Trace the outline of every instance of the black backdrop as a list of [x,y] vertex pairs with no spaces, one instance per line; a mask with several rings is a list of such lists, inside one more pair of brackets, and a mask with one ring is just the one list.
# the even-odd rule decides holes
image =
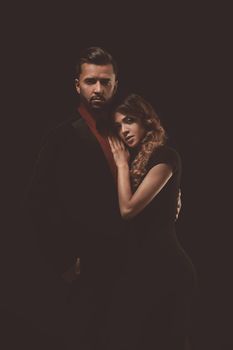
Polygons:
[[3,98],[3,104],[6,108],[3,113],[4,166],[2,172],[5,176],[3,182],[4,222],[3,238],[1,303],[4,338],[27,344],[32,349],[34,340],[39,338],[38,311],[43,301],[34,298],[39,283],[37,276],[37,250],[34,237],[25,229],[20,217],[20,204],[29,181],[42,138],[49,128],[68,118],[76,106],[77,100],[74,89],[74,66],[80,50],[89,46],[102,46],[112,53],[118,63],[120,71],[120,88],[141,94],[153,104],[168,131],[170,141],[180,152],[183,162],[182,195],[183,206],[177,225],[178,237],[193,261],[199,277],[200,294],[195,307],[193,341],[196,349],[230,349],[233,342],[230,335],[232,314],[231,259],[230,230],[227,226],[228,209],[226,203],[228,188],[226,166],[230,161],[224,142],[226,138],[226,124],[229,112],[224,110],[229,92],[226,88],[228,70],[228,39],[229,23],[226,8],[207,4],[197,5],[178,4],[149,7],[135,4],[126,9],[113,3],[104,4],[84,4],[74,6],[20,5],[6,9],[4,26],[3,69],[4,90],[8,93]]

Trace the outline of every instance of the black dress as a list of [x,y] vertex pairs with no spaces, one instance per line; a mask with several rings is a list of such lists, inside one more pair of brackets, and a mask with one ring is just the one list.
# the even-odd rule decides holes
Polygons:
[[133,219],[126,222],[129,253],[126,273],[116,286],[111,311],[108,322],[108,336],[106,348],[120,350],[139,349],[180,350],[184,349],[189,330],[189,311],[196,283],[195,271],[191,261],[181,246],[177,239],[175,231],[175,222],[178,192],[180,187],[181,167],[180,157],[175,150],[166,146],[161,146],[152,153],[147,165],[147,173],[154,166],[160,163],[166,163],[172,166],[173,174],[165,186],[146,208]]

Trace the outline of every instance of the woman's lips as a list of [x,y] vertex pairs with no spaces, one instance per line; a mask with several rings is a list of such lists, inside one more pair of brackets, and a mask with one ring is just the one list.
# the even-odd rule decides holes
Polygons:
[[131,143],[133,140],[134,136],[129,136],[125,138],[125,140],[127,143]]

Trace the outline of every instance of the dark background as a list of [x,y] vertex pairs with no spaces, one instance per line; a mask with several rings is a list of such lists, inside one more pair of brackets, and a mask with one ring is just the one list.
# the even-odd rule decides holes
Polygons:
[[[118,63],[120,71],[120,88],[141,94],[153,104],[168,132],[170,143],[179,150],[183,163],[182,196],[183,207],[177,225],[178,237],[195,265],[199,280],[199,293],[195,308],[193,327],[193,342],[195,349],[230,349],[233,344],[231,333],[232,327],[232,267],[230,213],[227,205],[228,179],[226,168],[230,161],[228,153],[227,124],[231,111],[225,107],[230,94],[228,88],[230,42],[229,35],[230,28],[227,8],[206,4],[167,4],[149,7],[145,4],[134,4],[127,9],[115,3],[101,4],[79,4],[75,6],[22,5],[14,6],[4,11],[2,80],[4,84],[3,104],[4,108],[2,121],[4,161],[2,169],[3,179],[3,238],[1,298],[2,321],[5,325],[2,329],[9,346],[14,341],[34,349],[34,341],[40,343],[42,331],[40,311],[46,291],[39,284],[36,239],[25,227],[21,219],[20,205],[28,184],[43,135],[52,127],[70,117],[77,103],[74,87],[74,67],[80,50],[89,46],[102,46],[112,53]],[[38,299],[38,287],[41,294]]]

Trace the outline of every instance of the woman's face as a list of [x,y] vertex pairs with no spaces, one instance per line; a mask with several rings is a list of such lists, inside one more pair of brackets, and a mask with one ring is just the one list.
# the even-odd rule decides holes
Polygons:
[[120,114],[122,113],[117,112],[114,117],[115,125],[117,132],[119,136],[126,145],[131,148],[137,146],[144,137],[146,133],[146,131],[142,124],[140,119],[133,116],[126,115]]

